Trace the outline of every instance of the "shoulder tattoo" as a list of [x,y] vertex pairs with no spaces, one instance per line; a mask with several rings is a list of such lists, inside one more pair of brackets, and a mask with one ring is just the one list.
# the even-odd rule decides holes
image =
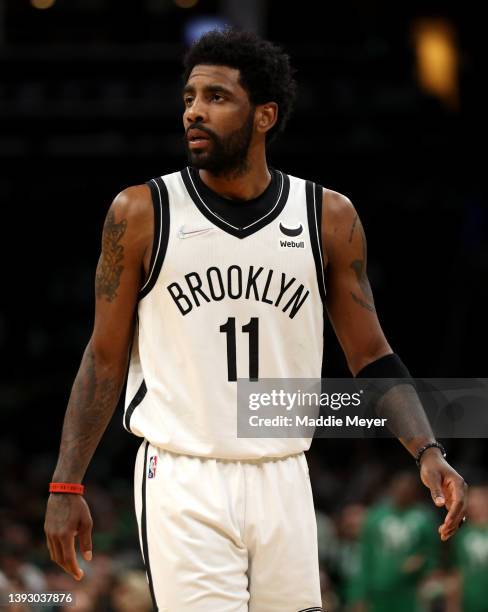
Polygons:
[[95,285],[97,298],[105,297],[107,301],[112,302],[117,296],[117,290],[120,284],[120,278],[123,270],[124,248],[120,243],[127,227],[127,220],[123,219],[118,223],[115,222],[115,214],[110,210],[107,215],[103,230],[102,241],[102,253],[97,268]]

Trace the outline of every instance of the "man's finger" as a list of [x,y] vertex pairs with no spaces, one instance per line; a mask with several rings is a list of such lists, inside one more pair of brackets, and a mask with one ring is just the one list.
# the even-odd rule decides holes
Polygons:
[[83,571],[79,568],[76,556],[74,541],[74,535],[66,535],[60,538],[60,542],[61,544],[63,557],[61,566],[77,580],[81,580],[83,576]]
[[454,528],[450,529],[446,529],[441,532],[441,537],[442,541],[446,541],[447,540],[454,535],[457,530],[457,528]]
[[52,561],[55,561],[55,557],[54,548],[50,538],[51,537],[46,534],[46,541],[48,550]]
[[444,505],[446,501],[445,496],[442,489],[442,477],[438,471],[428,475],[428,486],[430,490],[432,498],[436,506],[440,507]]
[[461,521],[464,515],[464,503],[461,494],[455,489],[453,496],[453,500],[446,517],[444,523],[447,527],[455,526],[457,527]]
[[50,540],[48,535],[46,533],[46,543],[49,553],[51,560],[53,560],[53,554],[52,552]]
[[51,536],[51,544],[54,557],[53,559],[59,566],[62,562],[62,558],[63,558],[61,545],[60,544],[57,538],[53,536],[52,538]]
[[443,541],[447,540],[455,531],[455,529],[446,527],[444,523],[439,527],[438,531],[440,536]]
[[91,520],[80,527],[79,534],[79,538],[80,550],[83,557],[86,561],[91,561],[92,557],[92,536],[91,538],[92,530],[92,524]]

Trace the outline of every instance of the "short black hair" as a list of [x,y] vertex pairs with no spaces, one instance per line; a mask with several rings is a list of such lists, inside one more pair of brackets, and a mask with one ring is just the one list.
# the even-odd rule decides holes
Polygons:
[[277,122],[267,134],[267,142],[271,141],[285,126],[293,109],[296,96],[296,82],[294,78],[294,70],[290,64],[290,58],[280,47],[250,32],[228,27],[223,30],[213,30],[206,33],[189,48],[183,60],[184,68],[183,79],[186,84],[194,66],[201,64],[226,66],[240,70],[240,84],[248,93],[251,104],[256,105],[272,102],[277,103],[279,109]]

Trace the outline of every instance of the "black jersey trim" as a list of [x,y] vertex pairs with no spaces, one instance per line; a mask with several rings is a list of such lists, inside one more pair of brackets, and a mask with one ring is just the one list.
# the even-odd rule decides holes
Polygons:
[[321,607],[310,607],[312,608],[308,608],[298,611],[299,612],[323,612],[323,608]]
[[191,175],[190,167],[187,167],[180,172],[187,191],[200,212],[211,222],[227,233],[242,239],[255,233],[276,219],[283,209],[287,201],[290,188],[290,181],[289,176],[279,171],[279,182],[278,195],[275,204],[262,217],[243,227],[235,226],[213,211],[205,200],[205,194],[199,192]]
[[158,177],[145,183],[150,187],[154,211],[154,237],[149,272],[146,282],[142,287],[139,293],[139,299],[143,299],[151,290],[154,286],[158,277],[163,263],[167,248],[169,237],[169,229],[170,221],[168,192],[165,184],[162,178]]
[[125,413],[124,420],[124,427],[128,432],[133,433],[130,427],[130,422],[132,415],[134,411],[137,407],[143,400],[147,392],[147,388],[144,378],[138,390],[133,398],[129,404]]
[[318,286],[323,305],[325,306],[325,297],[326,293],[325,278],[321,240],[322,199],[323,187],[315,184],[310,181],[306,181],[306,192],[307,214],[310,238],[316,270]]
[[142,500],[141,523],[141,534],[143,553],[143,559],[146,571],[151,597],[153,605],[154,611],[158,611],[154,590],[149,558],[147,532],[147,519],[146,515],[147,511],[146,502],[147,465],[147,459],[149,443],[150,442],[146,441],[144,459],[144,464],[142,478]]

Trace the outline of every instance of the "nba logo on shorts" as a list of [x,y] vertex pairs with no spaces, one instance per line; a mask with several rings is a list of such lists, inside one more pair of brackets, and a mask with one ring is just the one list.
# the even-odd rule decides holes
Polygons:
[[156,474],[157,460],[157,456],[152,456],[149,461],[148,476],[148,478],[155,478]]

